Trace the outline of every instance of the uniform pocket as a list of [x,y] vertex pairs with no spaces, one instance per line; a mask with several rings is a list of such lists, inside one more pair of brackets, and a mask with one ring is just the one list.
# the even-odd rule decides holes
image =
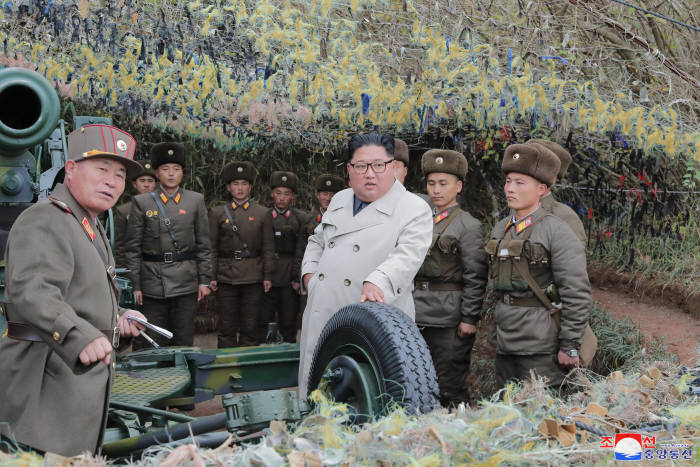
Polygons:
[[537,265],[544,265],[550,263],[550,255],[548,250],[541,244],[537,243],[534,243],[527,241],[524,246],[524,256],[529,260],[530,264]]
[[149,237],[153,237],[155,238],[159,237],[160,233],[160,221],[159,217],[147,217],[144,226],[144,234]]
[[437,246],[440,251],[445,254],[457,254],[458,249],[459,247],[459,243],[457,239],[453,236],[449,235],[448,236],[442,235],[437,242]]

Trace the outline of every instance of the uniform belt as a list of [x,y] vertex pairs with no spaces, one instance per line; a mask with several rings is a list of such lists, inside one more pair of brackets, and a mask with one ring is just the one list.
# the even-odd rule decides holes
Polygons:
[[544,306],[538,298],[534,297],[514,297],[508,294],[504,294],[501,300],[508,305],[524,307],[542,307]]
[[249,258],[254,258],[259,256],[259,252],[251,252],[247,250],[236,250],[230,253],[219,253],[218,258],[225,258],[237,260],[241,260]]
[[461,291],[465,285],[463,283],[455,282],[445,282],[429,281],[415,280],[414,282],[416,290],[417,289],[435,291]]
[[[22,323],[7,321],[8,328],[8,332],[7,336],[14,339],[35,342],[44,342],[44,340],[36,331],[32,326]],[[100,330],[107,338],[111,342],[113,347],[116,348],[119,346],[120,334],[119,328],[115,326],[112,330]],[[56,334],[54,335],[58,337],[57,341],[61,338]]]
[[142,254],[142,258],[146,261],[168,263],[179,262],[188,260],[195,259],[195,253],[191,252],[185,252],[187,253],[179,252],[167,252],[162,254]]

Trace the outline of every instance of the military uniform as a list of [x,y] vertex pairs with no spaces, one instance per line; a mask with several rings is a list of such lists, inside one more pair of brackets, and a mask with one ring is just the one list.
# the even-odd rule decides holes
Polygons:
[[[551,386],[558,386],[563,382],[564,374],[557,364],[557,352],[580,348],[591,306],[590,284],[587,276],[585,250],[569,226],[560,219],[540,207],[522,219],[504,219],[497,223],[486,246],[486,251],[490,258],[491,274],[496,301],[494,316],[497,352],[496,375],[498,383],[502,385],[509,379],[528,379],[532,369],[537,375],[547,377]],[[548,184],[554,183],[559,165],[555,155],[545,148],[527,148],[531,145],[512,145],[507,148],[502,168],[505,173],[514,172],[524,173]],[[520,269],[527,270],[542,291],[556,285],[562,305],[560,328],[551,313],[533,293]]]
[[[291,287],[291,281],[300,282],[300,264],[296,257],[298,241],[304,236],[304,229],[307,215],[301,210],[290,208],[281,213],[274,205],[268,212],[268,221],[273,230],[275,248],[271,290],[264,295],[263,318],[259,323],[261,341],[265,339],[267,331],[267,323],[275,320],[275,312],[279,317],[279,329],[285,342],[296,342],[297,316],[299,309],[299,293]],[[284,187],[296,191],[298,177],[290,172],[277,171],[272,173],[270,180],[270,188]]]
[[[133,199],[125,252],[125,265],[130,270],[127,274],[135,290],[143,293],[142,311],[152,324],[169,329],[174,335],[170,342],[158,334],[148,335],[160,345],[189,346],[193,344],[195,311],[196,311],[199,285],[208,285],[212,274],[209,226],[203,194],[179,188],[172,195],[159,185],[154,192],[137,195]],[[166,163],[185,165],[184,146],[177,143],[159,143],[152,148],[151,162],[154,168]],[[141,336],[134,339],[134,348],[142,348],[150,346]]]
[[[210,213],[210,231],[214,260],[215,279],[218,286],[216,304],[219,320],[219,327],[218,348],[257,345],[260,341],[259,324],[262,306],[263,280],[272,280],[272,273],[274,262],[274,243],[268,209],[250,200],[239,204],[234,201],[224,205],[214,207]],[[224,183],[239,179],[247,180],[252,184],[255,179],[255,167],[249,162],[231,162],[226,166],[222,175]]]
[[[430,350],[437,375],[443,405],[455,405],[469,400],[466,380],[470,363],[470,356],[475,336],[458,337],[457,329],[461,322],[476,325],[481,317],[488,270],[487,260],[483,250],[484,241],[480,222],[456,204],[445,209],[434,212],[433,240],[427,255],[416,276],[413,296],[416,309],[416,322]],[[463,155],[454,151],[430,150],[423,155],[422,166],[424,175],[434,172],[450,173],[463,180],[467,170],[467,162]],[[442,161],[436,165],[435,159]]]
[[[114,229],[115,247],[114,252],[117,268],[125,267],[124,255],[127,236],[127,230],[128,220],[132,206],[132,201],[130,200],[123,203],[114,209]],[[136,161],[144,168],[131,178],[132,181],[143,176],[151,176],[156,181],[156,176],[151,167],[150,160]]]
[[[87,344],[104,335],[116,345],[113,331],[119,319],[118,290],[113,280],[114,259],[102,225],[79,204],[65,185],[58,183],[48,200],[42,200],[22,213],[11,229],[5,255],[6,266],[6,309],[9,326],[8,336],[0,341],[0,432],[32,447],[68,456],[77,455],[84,451],[96,452],[101,445],[114,366],[97,362],[85,367],[78,357]],[[123,159],[129,173],[135,170],[132,159],[136,143],[131,136],[113,127],[105,125],[89,125],[68,135],[69,157],[73,160],[104,157]],[[104,140],[103,131],[115,136]]]

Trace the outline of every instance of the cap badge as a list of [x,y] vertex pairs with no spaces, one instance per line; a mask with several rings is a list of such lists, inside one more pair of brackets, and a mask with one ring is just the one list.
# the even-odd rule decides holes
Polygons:
[[151,217],[153,216],[153,211],[151,210],[147,210],[146,212],[146,216],[150,218]]
[[144,167],[146,168],[144,169],[151,169],[151,165],[147,163]]
[[445,160],[441,157],[436,157],[435,162],[437,164],[442,164],[444,161]]
[[331,186],[332,184],[331,180],[327,180],[325,184],[327,185],[325,186]]
[[237,172],[241,173],[244,170],[243,167],[239,166],[237,169]]
[[174,155],[174,150],[170,149],[167,152],[168,155],[170,156]]
[[520,156],[519,153],[514,153],[512,157],[516,160],[519,159]]
[[282,182],[286,182],[287,181],[287,177],[286,176],[282,176],[281,178]]
[[127,146],[126,142],[120,139],[120,140],[117,141],[116,145],[117,149],[121,151],[125,151],[127,150]]

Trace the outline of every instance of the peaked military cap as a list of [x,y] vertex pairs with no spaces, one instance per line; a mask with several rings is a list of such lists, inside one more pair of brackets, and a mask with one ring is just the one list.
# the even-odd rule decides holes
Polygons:
[[282,187],[289,188],[293,191],[296,191],[298,183],[298,179],[297,175],[291,172],[285,171],[275,171],[271,173],[270,182],[270,188]]
[[539,144],[547,148],[554,153],[559,158],[561,165],[558,175],[558,179],[563,179],[569,167],[572,162],[572,157],[568,150],[559,144],[548,140],[540,139],[531,139],[526,142],[526,144],[533,143]]
[[160,166],[169,163],[180,164],[184,169],[186,166],[185,147],[183,143],[175,142],[162,142],[154,145],[151,150],[151,156],[150,160],[154,170]]
[[394,137],[394,159],[403,162],[407,167],[409,164],[409,150],[407,144],[402,140]]
[[424,153],[421,160],[421,168],[423,175],[427,176],[428,174],[436,172],[453,174],[463,181],[467,175],[468,164],[464,155],[456,151],[443,149],[431,149]]
[[316,179],[315,186],[317,192],[326,191],[336,193],[339,191],[343,190],[346,186],[344,179],[338,176],[331,174],[322,174]]
[[69,159],[79,162],[91,158],[106,158],[118,161],[125,165],[128,177],[141,170],[140,165],[133,160],[136,147],[135,139],[129,134],[113,126],[100,124],[86,125],[70,133],[67,139]]
[[145,176],[150,176],[157,180],[156,175],[150,160],[141,160],[137,161],[142,169],[132,176],[133,181],[134,180],[140,177]]
[[254,184],[256,176],[256,170],[254,165],[248,161],[233,161],[225,166],[222,172],[222,180],[225,185],[235,180],[245,180],[252,184]]
[[512,144],[506,148],[501,168],[504,173],[516,172],[528,175],[551,187],[554,183],[559,172],[561,164],[558,157],[550,150],[540,144],[534,143],[526,144]]

